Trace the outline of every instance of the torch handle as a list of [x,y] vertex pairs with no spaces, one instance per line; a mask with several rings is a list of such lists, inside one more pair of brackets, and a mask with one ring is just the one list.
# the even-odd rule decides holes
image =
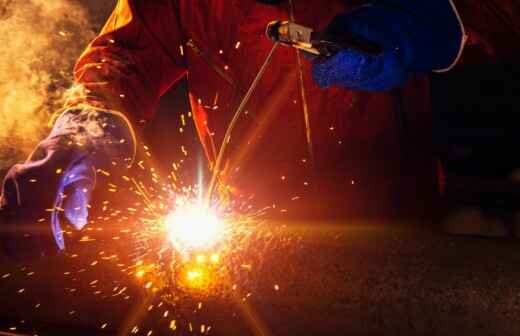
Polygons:
[[382,48],[378,45],[363,38],[350,34],[337,34],[325,32],[312,32],[311,37],[311,43],[314,48],[317,49],[322,57],[331,57],[343,50],[351,50],[367,54],[373,56],[379,56],[382,52]]

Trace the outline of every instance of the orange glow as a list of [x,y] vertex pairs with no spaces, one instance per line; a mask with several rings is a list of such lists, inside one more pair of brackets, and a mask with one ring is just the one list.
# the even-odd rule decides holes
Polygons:
[[218,254],[214,254],[210,257],[210,260],[213,264],[217,264],[220,260],[220,256]]
[[[193,205],[188,205],[177,209],[166,217],[165,222],[168,237],[171,243],[184,249],[194,249],[209,248],[216,244],[222,236],[223,230],[223,224],[212,211],[201,206]],[[201,258],[200,262],[205,262]]]
[[202,273],[200,270],[193,270],[187,272],[187,280],[193,282],[194,282],[201,279],[203,274]]
[[180,281],[184,288],[195,290],[200,290],[204,291],[209,289],[212,283],[212,279],[211,272],[205,267],[199,267],[195,266],[195,267],[191,266],[191,267],[186,268],[181,277]]

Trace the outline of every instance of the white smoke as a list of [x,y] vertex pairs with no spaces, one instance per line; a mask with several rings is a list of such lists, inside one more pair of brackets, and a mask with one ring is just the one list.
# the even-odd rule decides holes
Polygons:
[[72,78],[72,68],[75,61],[90,40],[96,35],[87,11],[76,0],[0,0],[0,170],[24,159],[27,155],[48,131],[48,122],[51,115],[62,107],[62,93],[70,86]]

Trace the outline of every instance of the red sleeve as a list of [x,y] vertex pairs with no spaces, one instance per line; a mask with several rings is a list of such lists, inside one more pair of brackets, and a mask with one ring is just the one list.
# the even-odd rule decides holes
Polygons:
[[467,44],[465,52],[462,59],[463,63],[491,63],[503,60],[510,60],[520,54],[520,1],[516,0],[486,0],[482,1],[466,0],[457,0],[456,3],[460,13],[469,38]]
[[174,83],[186,74],[181,44],[182,40],[176,11],[171,0],[119,0],[117,6],[99,35],[88,47],[76,64],[74,72],[76,85],[71,91],[67,107],[83,104],[114,110],[122,112],[132,120],[148,119],[154,115],[160,96]]

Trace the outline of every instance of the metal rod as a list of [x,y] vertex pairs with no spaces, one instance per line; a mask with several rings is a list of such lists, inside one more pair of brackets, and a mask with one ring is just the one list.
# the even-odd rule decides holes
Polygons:
[[[312,138],[312,131],[310,123],[310,114],[305,87],[303,70],[302,57],[299,49],[298,51],[297,49],[296,54],[297,61],[300,93],[302,102],[303,113],[306,132],[307,150],[311,164],[314,164],[314,154]],[[294,10],[294,5],[293,0],[289,0],[289,10],[291,22],[296,22]]]
[[210,206],[211,199],[220,170],[225,153],[233,131],[238,120],[244,111],[251,97],[272,60],[272,58],[279,44],[278,42],[275,42],[271,50],[259,71],[239,105],[227,129],[219,152],[214,165],[213,170],[212,178],[206,194],[205,203],[206,207]]

